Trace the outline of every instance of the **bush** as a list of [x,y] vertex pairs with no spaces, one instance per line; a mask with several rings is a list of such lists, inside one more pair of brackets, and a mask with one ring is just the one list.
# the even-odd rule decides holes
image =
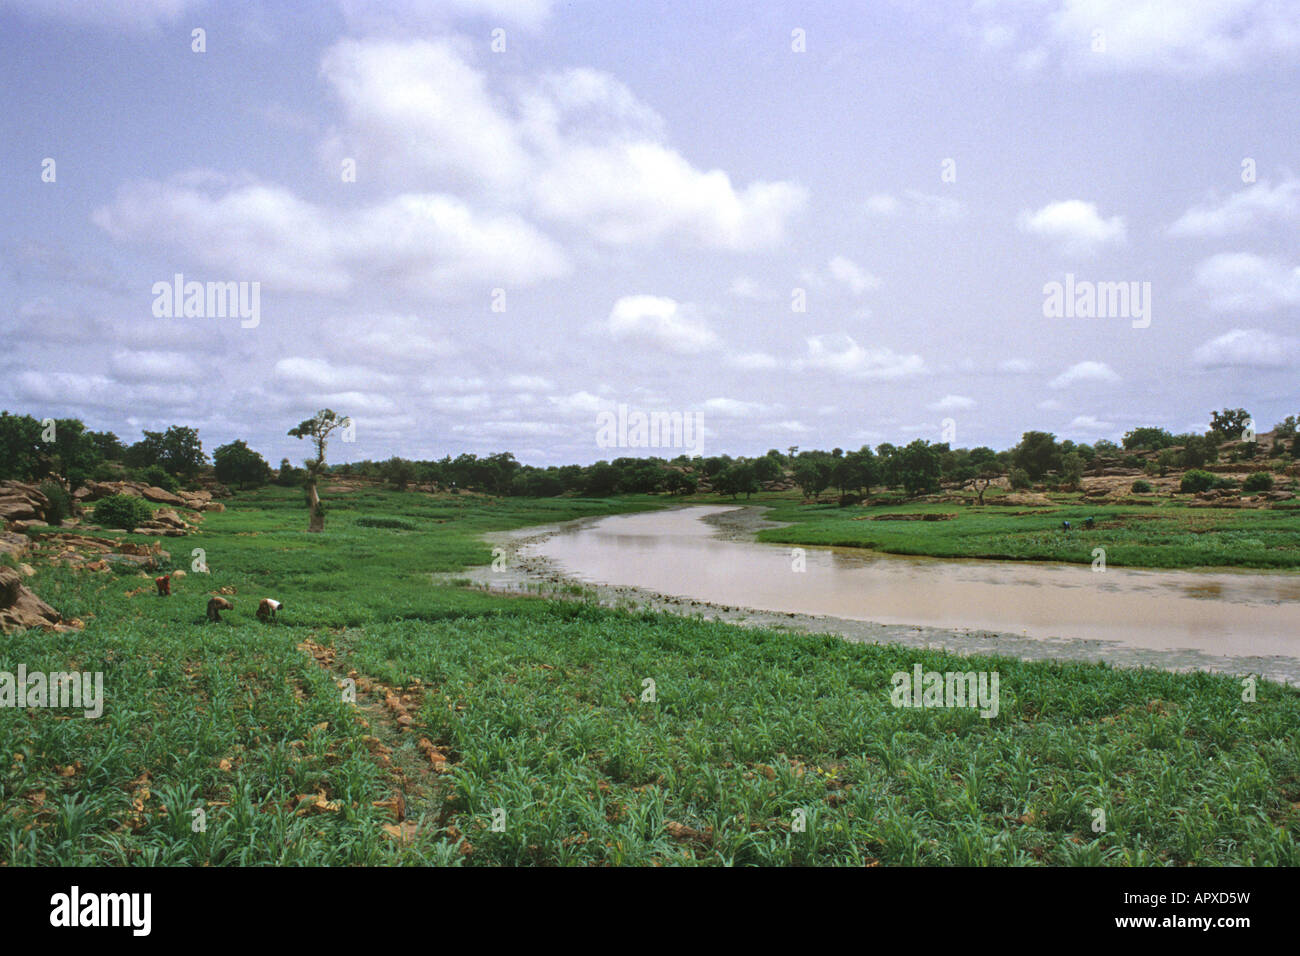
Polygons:
[[1215,475],[1201,470],[1190,470],[1183,474],[1180,483],[1180,491],[1184,493],[1198,493],[1210,490],[1215,485]]
[[356,526],[386,529],[393,529],[413,531],[418,529],[412,522],[398,518],[375,517],[363,516],[356,519]]
[[152,510],[143,499],[127,495],[114,495],[98,501],[94,506],[93,515],[95,523],[105,528],[118,528],[130,531],[152,518]]
[[1018,467],[1011,468],[1008,476],[1011,488],[1016,490],[1027,489],[1031,487],[1030,479],[1026,470]]
[[47,524],[55,526],[61,525],[63,520],[71,515],[73,506],[72,498],[60,483],[56,481],[45,481],[40,484],[39,491],[49,500],[49,505],[45,511],[45,519]]
[[156,464],[136,472],[137,480],[145,482],[149,485],[161,488],[166,491],[175,493],[180,487],[180,483],[178,479]]
[[1245,492],[1252,492],[1271,491],[1273,488],[1273,476],[1266,472],[1256,472],[1249,475],[1245,480],[1242,487]]
[[1131,487],[1131,491],[1134,493],[1150,493],[1154,490],[1152,485],[1147,480],[1139,479],[1134,481]]

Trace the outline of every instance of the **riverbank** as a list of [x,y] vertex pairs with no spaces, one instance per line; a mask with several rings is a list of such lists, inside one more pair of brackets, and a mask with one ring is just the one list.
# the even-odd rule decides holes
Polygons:
[[[92,720],[55,708],[0,707],[0,865],[1298,865],[1300,693],[1262,680],[1250,695],[1232,678],[980,656],[703,620],[675,614],[601,608],[590,602],[525,599],[444,583],[494,559],[483,534],[654,507],[654,500],[503,500],[327,488],[325,533],[308,535],[300,491],[273,488],[236,496],[194,534],[167,542],[188,569],[191,548],[204,548],[208,571],[175,578],[170,597],[158,597],[148,574],[81,571],[40,558],[28,580],[37,593],[86,626],[69,634],[21,631],[0,644],[0,672],[102,671],[104,714]],[[999,675],[998,715],[984,718],[973,707],[895,707],[893,685],[918,667],[924,672],[975,671]],[[212,624],[202,611],[214,591],[235,604]],[[284,602],[274,623],[253,615],[263,595]]]
[[[974,504],[972,500],[934,501],[924,500],[884,505],[840,507],[834,504],[806,504],[786,496],[767,496],[757,503],[769,509],[765,517],[783,526],[759,531],[758,540],[776,543],[852,547],[899,555],[1065,563],[1091,565],[1102,548],[1109,567],[1161,569],[1300,570],[1300,503],[1293,501],[1272,502],[1266,507],[1243,507],[1241,502],[1207,502],[1190,496],[1156,497],[1136,503],[1115,504],[1084,500],[1077,494],[1032,495],[1022,504]],[[989,502],[1013,500],[1004,495]]]
[[[1175,672],[1202,671],[1235,675],[1257,675],[1292,685],[1300,684],[1300,657],[1287,654],[1245,653],[1214,653],[1192,647],[1165,648],[1136,645],[1120,640],[1063,637],[1047,632],[1031,635],[1012,631],[869,621],[828,614],[812,614],[756,608],[678,595],[631,584],[613,583],[573,575],[560,563],[543,554],[543,544],[557,535],[574,535],[604,519],[593,517],[557,525],[490,534],[491,546],[501,549],[497,569],[481,568],[469,573],[468,579],[478,585],[510,593],[532,593],[560,597],[584,596],[606,606],[656,610],[753,627],[803,633],[832,633],[851,641],[945,651],[962,655],[993,654],[1031,661],[1103,662],[1118,667],[1152,667]],[[713,528],[717,539],[732,542],[753,542],[764,531],[782,525],[767,518],[762,507],[713,506],[716,510],[699,518]],[[1149,589],[1157,576],[1147,575],[1141,585]],[[1105,598],[1113,605],[1116,599],[1113,592]],[[1119,575],[1112,573],[1112,586]]]

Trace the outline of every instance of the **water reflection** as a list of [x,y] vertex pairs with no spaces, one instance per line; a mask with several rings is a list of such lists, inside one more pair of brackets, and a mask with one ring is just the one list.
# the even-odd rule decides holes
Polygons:
[[1291,574],[1136,571],[1111,567],[1099,574],[1086,565],[1035,564],[890,556],[843,549],[805,547],[806,571],[794,571],[790,546],[721,539],[703,517],[729,509],[724,506],[702,506],[670,511],[608,517],[584,528],[561,533],[530,547],[582,581],[613,585],[633,585],[670,595],[721,604],[877,622],[1010,632],[1034,637],[1096,639],[1149,649],[1191,649],[1223,655],[1300,655],[1300,580]]

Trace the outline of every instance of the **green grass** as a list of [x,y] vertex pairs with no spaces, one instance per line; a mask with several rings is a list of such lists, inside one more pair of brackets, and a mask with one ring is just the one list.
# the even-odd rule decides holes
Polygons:
[[[164,540],[179,568],[202,546],[211,573],[176,580],[171,599],[127,592],[151,585],[147,577],[80,573],[39,563],[34,589],[66,614],[87,620],[84,632],[11,634],[0,646],[0,669],[104,671],[105,716],[88,721],[61,711],[0,709],[0,861],[11,864],[894,864],[1295,864],[1300,782],[1300,693],[1262,682],[1255,703],[1242,702],[1241,682],[1225,677],[953,656],[598,607],[588,602],[511,598],[434,582],[431,576],[491,560],[483,532],[658,505],[656,499],[523,501],[381,492],[330,493],[325,534],[308,536],[301,494],[276,488],[241,496],[189,537]],[[1002,692],[999,717],[985,721],[969,710],[905,710],[889,706],[890,676],[918,662],[928,670],[998,670]],[[380,707],[345,704],[335,680],[348,674],[411,692],[415,731],[400,734]],[[403,842],[384,833],[393,818],[380,803],[404,788],[412,834]],[[207,593],[222,586],[237,591],[221,625],[203,623]],[[417,745],[423,736],[450,755],[451,772],[433,776]],[[254,619],[256,600],[268,594],[286,603],[278,624]],[[297,646],[308,638],[334,650],[331,674]],[[376,741],[388,744],[405,785],[377,757]],[[373,518],[398,519],[411,527],[366,528]],[[1105,833],[1090,828],[1098,807],[1107,813]],[[206,811],[206,831],[194,832],[192,810]],[[656,701],[642,700],[646,679],[655,681]],[[807,820],[806,833],[792,830],[796,810]]]
[[[1163,501],[1153,506],[1089,505],[1063,495],[1053,507],[1029,508],[928,503],[842,508],[832,504],[808,505],[781,499],[764,500],[767,519],[795,524],[758,533],[759,541],[851,547],[908,555],[1092,563],[1094,547],[1105,548],[1107,566],[1174,569],[1228,567],[1262,569],[1300,569],[1300,508],[1244,509],[1189,508],[1182,502]],[[874,521],[871,516],[887,513],[938,513],[955,515],[948,521]],[[1086,531],[1082,525],[1087,517],[1095,517],[1096,527]],[[1073,524],[1070,532],[1062,530],[1064,520]]]

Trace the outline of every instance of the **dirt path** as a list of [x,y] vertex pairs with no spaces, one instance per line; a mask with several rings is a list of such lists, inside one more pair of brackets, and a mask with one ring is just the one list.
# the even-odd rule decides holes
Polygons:
[[390,775],[394,787],[391,797],[373,804],[392,812],[393,822],[384,826],[385,833],[406,845],[424,828],[446,828],[448,838],[455,843],[459,839],[462,853],[472,854],[472,847],[449,822],[450,812],[444,798],[453,757],[449,748],[429,739],[419,718],[425,688],[417,682],[407,687],[390,687],[351,668],[345,670],[336,660],[337,647],[323,645],[309,637],[297,645],[343,689],[348,678],[354,681],[359,722],[369,732],[362,740],[373,757]]

